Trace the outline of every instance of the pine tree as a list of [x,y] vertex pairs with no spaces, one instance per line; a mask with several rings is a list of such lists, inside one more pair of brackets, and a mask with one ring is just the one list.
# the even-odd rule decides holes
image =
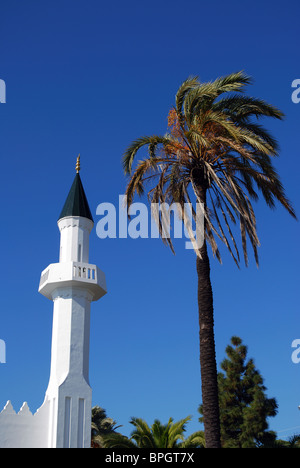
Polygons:
[[[247,348],[239,337],[231,337],[231,344],[226,349],[227,358],[221,363],[221,367],[224,372],[218,372],[219,405],[220,410],[222,448],[254,448],[269,444],[275,440],[276,434],[268,430],[268,425],[267,418],[277,415],[277,401],[273,398],[267,398],[262,376],[256,368],[253,359],[249,359],[246,363],[247,353]],[[202,404],[199,408],[200,415],[202,413]]]

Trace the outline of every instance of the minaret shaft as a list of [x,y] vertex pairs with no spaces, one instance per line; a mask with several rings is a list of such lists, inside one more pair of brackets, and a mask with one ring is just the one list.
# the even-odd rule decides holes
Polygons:
[[92,391],[89,384],[89,343],[90,321],[90,310],[91,294],[83,289],[72,288],[58,288],[53,295],[54,305],[50,380],[46,394],[46,398],[51,402],[52,412],[49,436],[49,446],[59,448],[78,448],[90,446],[91,408]]
[[75,288],[63,288],[57,290],[54,296],[53,325],[51,363],[50,379],[47,394],[50,395],[54,393],[52,389],[63,383],[70,373],[82,377],[89,385],[89,342],[90,320],[90,309],[91,295],[83,289]]

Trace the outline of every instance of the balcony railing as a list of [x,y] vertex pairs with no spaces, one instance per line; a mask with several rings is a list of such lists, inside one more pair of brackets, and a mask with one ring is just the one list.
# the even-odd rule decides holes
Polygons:
[[83,266],[84,265],[75,265],[74,263],[73,268],[73,277],[77,278],[81,278],[93,280],[96,280],[96,269]]

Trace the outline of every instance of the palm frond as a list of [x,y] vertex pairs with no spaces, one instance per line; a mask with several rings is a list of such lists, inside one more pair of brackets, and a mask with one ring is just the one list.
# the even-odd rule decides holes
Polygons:
[[205,439],[204,432],[202,431],[196,431],[188,436],[185,440],[178,444],[178,447],[182,449],[187,448],[205,448]]
[[169,142],[168,138],[161,136],[145,136],[140,138],[139,138],[133,142],[126,150],[123,156],[123,167],[125,174],[131,174],[133,161],[137,152],[144,146],[150,146],[150,156],[153,156],[154,150],[158,144],[168,144]]
[[[238,268],[239,268],[239,262],[238,264],[239,258],[239,254],[236,245],[235,241],[234,240],[234,245],[236,249],[237,257],[234,254],[232,250],[229,242],[225,234],[221,223],[213,200],[211,194],[210,195],[211,202],[213,209],[214,215],[218,225],[218,227],[221,233],[221,239],[224,243],[228,249],[230,253]],[[231,231],[227,222],[226,221],[226,225],[228,229],[229,228],[229,232],[231,236],[231,239],[234,239]],[[224,212],[222,210],[222,212],[224,216]]]
[[[112,433],[104,435],[101,438],[101,443],[103,447],[103,448],[107,448],[111,449],[116,448],[138,448],[138,446],[134,441],[123,435],[118,433]],[[97,442],[97,439],[94,441]]]
[[218,78],[213,82],[214,86],[218,89],[218,95],[228,92],[241,91],[244,87],[252,82],[252,78],[243,71],[238,71],[222,77]]
[[146,422],[142,418],[138,418],[132,417],[130,421],[130,422],[135,428],[134,430],[131,434],[131,439],[133,439],[137,444],[140,448],[146,448],[155,447],[155,442],[150,428]]
[[191,76],[181,84],[176,94],[175,100],[176,104],[176,110],[180,121],[182,122],[183,116],[182,107],[186,96],[189,92],[200,84],[198,78],[199,77],[195,77]]
[[213,109],[220,112],[225,113],[225,115],[233,116],[237,119],[245,119],[251,116],[259,117],[266,116],[278,119],[282,119],[285,115],[277,108],[267,103],[266,101],[248,96],[240,95],[231,95],[221,99],[213,104]]

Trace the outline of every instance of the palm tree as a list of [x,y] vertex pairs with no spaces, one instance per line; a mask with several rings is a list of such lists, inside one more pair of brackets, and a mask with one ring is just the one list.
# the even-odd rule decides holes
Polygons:
[[98,406],[92,407],[92,421],[91,444],[93,448],[103,448],[104,443],[103,441],[103,437],[108,434],[115,433],[116,429],[122,426],[116,426],[116,422],[111,418],[107,417],[106,412],[104,409]]
[[[290,437],[287,441],[279,439],[273,440],[272,440],[268,443],[263,444],[258,448],[300,448],[300,434],[294,434],[296,435]],[[276,432],[275,435],[276,437]]]
[[172,418],[170,418],[167,424],[162,424],[157,418],[151,426],[151,428],[142,418],[131,418],[130,422],[135,428],[131,434],[131,438],[115,433],[111,433],[103,437],[105,448],[202,448],[204,445],[204,436],[202,431],[195,432],[185,439],[183,435],[186,429],[186,423],[192,418],[189,416],[179,421],[174,423]]
[[[152,203],[175,203],[182,208],[178,214],[187,226],[183,208],[185,203],[191,203],[191,193],[204,211],[204,241],[202,247],[195,246],[198,281],[198,292],[200,343],[200,357],[205,436],[207,447],[220,447],[220,431],[214,331],[213,297],[210,276],[210,263],[207,248],[208,243],[214,255],[221,263],[221,258],[216,238],[224,242],[238,267],[240,262],[239,249],[230,224],[239,223],[243,252],[246,265],[248,266],[247,237],[251,243],[257,265],[259,240],[257,235],[255,214],[250,200],[257,200],[259,191],[269,207],[274,208],[277,199],[295,219],[295,212],[285,195],[283,187],[270,158],[278,156],[278,145],[268,131],[254,120],[264,116],[280,119],[284,116],[278,109],[262,100],[242,94],[243,88],[252,81],[244,72],[237,72],[208,83],[200,83],[197,77],[192,77],[183,82],[176,95],[176,101],[168,116],[168,133],[162,136],[158,135],[141,137],[132,143],[124,153],[123,162],[124,170],[129,179],[126,191],[128,211],[135,195],[142,195],[148,183],[148,200]],[[159,212],[158,225],[163,240],[174,251],[171,239],[163,236],[163,219]],[[133,165],[137,152],[143,148],[147,149],[146,157],[138,162],[133,171]],[[196,213],[193,208],[192,216],[197,223]]]
[[287,444],[287,448],[300,448],[300,436],[299,434],[295,434],[295,435],[290,437],[288,440]]

